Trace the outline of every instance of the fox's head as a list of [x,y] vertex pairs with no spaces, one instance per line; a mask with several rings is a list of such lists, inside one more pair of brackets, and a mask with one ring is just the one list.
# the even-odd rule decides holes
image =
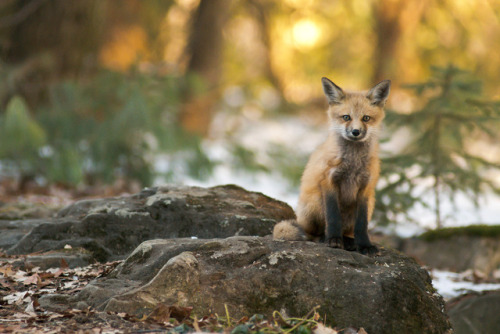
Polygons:
[[360,92],[345,92],[325,76],[322,80],[323,89],[329,103],[328,115],[330,120],[331,130],[339,134],[344,138],[351,141],[364,141],[377,134],[379,126],[385,115],[383,109],[390,90],[391,80],[383,80],[368,91]]

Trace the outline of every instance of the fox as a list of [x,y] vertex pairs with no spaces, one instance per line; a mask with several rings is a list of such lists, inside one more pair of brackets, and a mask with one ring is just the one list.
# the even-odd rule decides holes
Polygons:
[[311,155],[302,175],[296,215],[297,220],[287,220],[277,223],[273,230],[273,240],[299,240],[322,241],[330,247],[359,252],[366,255],[378,255],[379,249],[370,242],[368,234],[368,223],[371,219],[375,203],[375,188],[380,174],[380,161],[378,156],[379,144],[378,138],[382,122],[385,116],[384,107],[390,91],[391,80],[383,80],[367,91],[345,91],[329,79],[324,76],[321,80],[324,93],[328,102],[327,112],[329,127],[327,138]]

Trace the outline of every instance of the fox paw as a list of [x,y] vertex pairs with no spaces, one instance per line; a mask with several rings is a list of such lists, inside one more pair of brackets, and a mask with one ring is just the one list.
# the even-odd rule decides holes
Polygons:
[[358,252],[364,255],[377,255],[379,254],[379,250],[376,246],[372,245],[367,245],[365,246],[358,246]]
[[327,240],[327,243],[328,247],[335,248],[344,249],[343,240],[343,238],[341,237],[332,237]]
[[353,251],[357,250],[356,244],[355,243],[354,238],[344,236],[343,239],[343,245],[345,250],[349,251]]

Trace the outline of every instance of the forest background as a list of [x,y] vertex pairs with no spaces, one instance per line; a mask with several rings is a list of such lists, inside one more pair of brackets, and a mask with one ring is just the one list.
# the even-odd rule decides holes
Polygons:
[[[302,171],[310,153],[326,134],[326,103],[319,80],[324,75],[345,89],[366,89],[383,79],[392,79],[392,88],[382,140],[382,170],[375,221],[379,226],[410,221],[424,224],[422,212],[431,211],[433,227],[452,225],[463,207],[475,212],[474,205],[495,218],[500,216],[500,208],[494,207],[498,201],[500,151],[499,138],[500,113],[498,76],[500,65],[500,0],[384,0],[231,0],[5,0],[0,3],[0,198],[35,190],[49,192],[55,187],[81,190],[100,186],[117,187],[126,192],[161,183],[207,184],[222,181],[247,186],[265,183],[266,194],[294,203]],[[468,218],[482,220],[481,213]]]

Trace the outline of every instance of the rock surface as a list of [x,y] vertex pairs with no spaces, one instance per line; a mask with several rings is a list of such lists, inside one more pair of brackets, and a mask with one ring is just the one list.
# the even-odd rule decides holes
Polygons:
[[87,250],[97,262],[124,258],[143,241],[158,238],[170,238],[193,237],[202,238],[227,237],[235,235],[269,235],[274,225],[278,221],[295,217],[293,210],[285,203],[270,198],[262,194],[248,191],[232,185],[209,188],[170,186],[146,189],[136,195],[114,198],[79,201],[60,211],[55,218],[49,218],[36,226],[16,244],[7,250],[9,254],[25,254],[63,249],[66,245]]
[[417,265],[414,260],[396,252],[383,249],[380,256],[370,257],[357,253],[327,247],[323,244],[308,242],[282,242],[260,237],[232,237],[225,239],[197,240],[187,239],[153,240],[144,242],[121,264],[111,273],[90,283],[76,296],[47,295],[40,298],[40,304],[45,308],[77,307],[83,309],[91,306],[103,311],[124,312],[138,316],[149,313],[159,303],[193,307],[193,314],[199,317],[212,313],[225,314],[225,303],[231,316],[237,318],[258,313],[270,316],[275,309],[288,316],[304,316],[317,305],[321,305],[319,313],[326,316],[326,322],[339,328],[362,327],[369,333],[448,333],[450,326],[443,311],[444,306],[442,298],[433,290],[428,273]]
[[447,238],[428,241],[418,238],[412,238],[404,240],[400,250],[416,259],[421,263],[433,268],[461,272],[470,269],[478,270],[488,275],[500,268],[500,238],[496,237],[485,237],[457,235]]
[[7,249],[14,246],[16,244],[27,234],[35,227],[47,221],[47,219],[0,219],[0,249]]
[[500,329],[500,290],[480,293],[472,293],[460,296],[448,302],[447,307],[449,317],[454,329],[454,334],[468,334],[472,333],[491,334],[497,334]]

